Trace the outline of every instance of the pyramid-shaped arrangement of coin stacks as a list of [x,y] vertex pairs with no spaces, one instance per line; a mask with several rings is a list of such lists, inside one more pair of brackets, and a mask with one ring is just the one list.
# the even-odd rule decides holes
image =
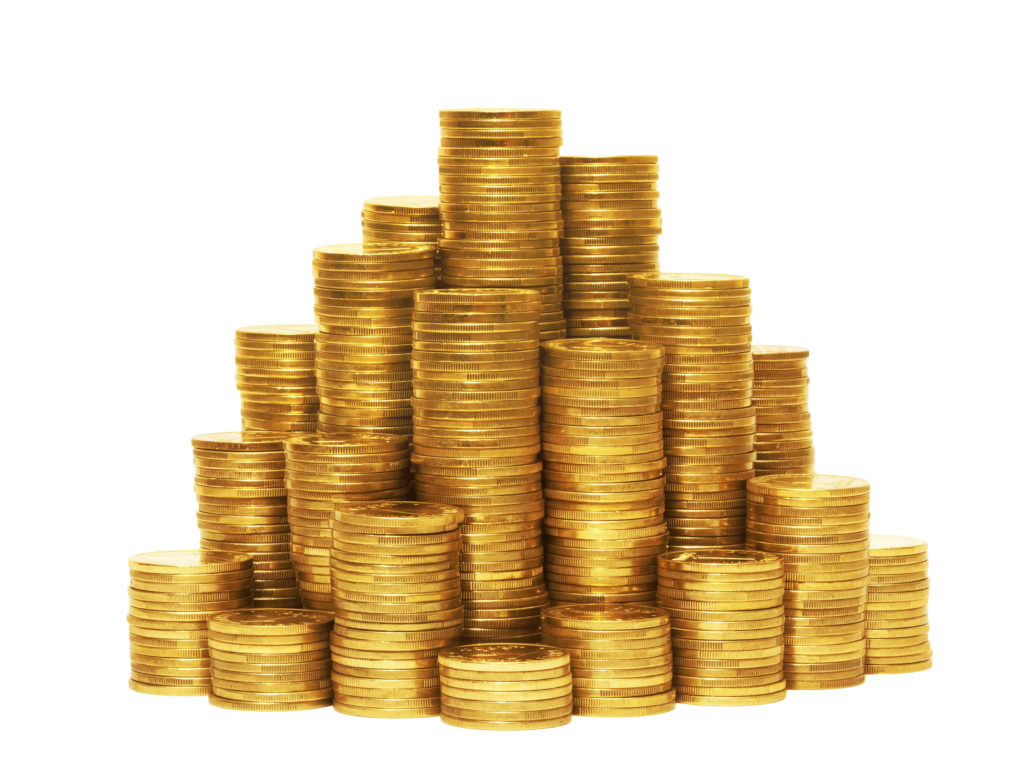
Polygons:
[[782,474],[812,474],[814,470],[814,450],[808,399],[809,380],[807,370],[808,350],[800,347],[755,345],[752,349],[754,375],[753,388],[753,403],[756,411],[755,464],[755,476]]
[[[371,198],[364,200],[361,217],[363,243],[381,242],[436,245],[442,233],[438,195],[402,195]],[[435,277],[440,276],[440,261],[435,257]]]
[[675,706],[675,691],[673,687],[673,656],[668,612],[659,608],[633,604],[577,604],[551,607],[543,612],[543,641],[570,653],[574,688],[574,714],[583,716],[626,717],[644,716],[671,711]]
[[242,404],[242,426],[244,430],[265,430],[281,432],[310,432],[316,430],[319,405],[314,364],[316,325],[282,324],[240,327],[235,332],[236,381]]
[[573,680],[569,654],[564,650],[547,645],[510,643],[492,644],[482,642],[443,650],[438,656],[441,690],[441,718],[444,723],[461,727],[485,730],[535,730],[565,725],[571,720],[573,709]]
[[333,672],[336,711],[369,717],[398,718],[437,716],[440,712],[440,692],[436,658],[439,650],[459,644],[463,623],[459,565],[463,511],[458,507],[422,502],[398,501],[339,504],[333,517],[332,584],[335,613]]
[[207,695],[211,692],[207,618],[219,612],[251,605],[252,558],[248,555],[223,552],[177,550],[145,553],[130,557],[129,615],[131,675],[129,685],[132,690],[144,693],[179,696]]
[[657,186],[659,167],[654,155],[627,155],[623,156],[561,156],[562,210],[565,232],[560,244],[564,273],[564,307],[568,337],[628,338],[630,334],[628,317],[629,299],[628,275],[658,271],[658,237],[662,231]]
[[927,608],[929,584],[928,575],[927,542],[912,537],[872,534],[870,541],[869,585],[867,590],[866,621],[867,646],[865,660],[866,674],[901,673],[929,669],[932,664],[932,652],[929,641]]

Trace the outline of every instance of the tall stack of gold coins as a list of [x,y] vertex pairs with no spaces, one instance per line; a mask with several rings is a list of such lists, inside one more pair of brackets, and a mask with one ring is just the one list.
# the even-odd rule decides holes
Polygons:
[[753,399],[757,420],[755,472],[757,476],[780,474],[812,474],[814,470],[814,452],[810,413],[808,407],[808,390],[807,359],[810,351],[801,347],[754,345],[752,349],[754,372]]
[[198,504],[197,518],[202,549],[248,554],[253,560],[252,594],[254,606],[285,608],[302,606],[290,555],[284,444],[285,434],[250,432],[227,432],[200,435],[192,438],[195,473],[195,488]]
[[[442,232],[438,195],[403,195],[371,198],[364,200],[361,217],[363,242],[380,241],[398,243],[429,243],[436,246]],[[440,261],[435,256],[435,275],[440,275]]]
[[335,709],[340,712],[370,717],[403,718],[436,716],[440,711],[440,695],[436,656],[441,649],[458,644],[463,622],[459,566],[461,509],[452,506],[407,501],[338,505],[333,523],[332,582],[336,618],[332,646]]
[[211,684],[210,703],[221,708],[246,711],[288,711],[314,709],[330,705],[332,696],[330,674],[329,641],[332,619],[331,613],[307,610],[255,608],[216,614],[209,619],[209,645],[211,661]]
[[573,708],[573,681],[569,654],[564,650],[545,645],[512,643],[496,644],[485,643],[460,646],[442,651],[438,657],[441,688],[441,720],[447,724],[460,727],[487,730],[535,730],[565,725],[571,720]]
[[335,507],[339,502],[349,502],[403,499],[411,496],[410,451],[408,438],[398,435],[365,433],[345,437],[303,436],[290,439],[285,445],[291,554],[304,607],[331,611],[330,556],[332,544],[332,518]]
[[869,483],[849,476],[809,475],[772,475],[748,481],[747,543],[750,548],[781,555],[786,573],[786,637],[785,674],[789,689],[821,689],[850,687],[864,682],[865,608],[869,561]]
[[745,481],[754,476],[754,452],[755,412],[752,406],[753,368],[751,356],[750,293],[748,278],[730,275],[654,273],[630,277],[630,328],[634,338],[662,345],[667,355],[663,379],[664,444],[667,457],[666,516],[670,533],[669,548],[740,546],[744,542]]
[[153,552],[136,555],[129,559],[130,578],[128,615],[131,671],[129,685],[130,689],[143,693],[181,696],[210,694],[210,663],[207,638],[207,618],[217,612],[251,605],[252,559],[247,555],[224,552],[177,550]]
[[914,672],[929,669],[932,663],[927,610],[929,584],[928,575],[927,544],[924,540],[904,536],[872,535],[870,539],[869,585],[867,591],[866,620],[867,645],[865,661],[867,674]]
[[783,590],[784,576],[782,560],[775,555],[738,549],[668,553],[659,559],[659,605],[671,614],[677,697],[679,702],[717,706],[741,706],[778,702],[786,696],[786,683],[783,671],[784,628]]
[[410,322],[414,291],[436,285],[434,272],[435,246],[429,243],[368,243],[327,246],[314,250],[315,312],[319,330],[316,337],[316,379],[320,399],[318,429],[324,433],[378,432],[410,435],[411,431],[411,373],[409,365],[411,346]]
[[540,630],[540,610],[549,600],[544,584],[542,535],[543,499],[540,453],[538,321],[540,306],[536,291],[517,289],[436,289],[417,293],[413,323],[413,366],[414,449],[416,499],[459,506],[464,509],[462,564],[465,612],[464,640],[537,640]]
[[658,345],[626,339],[579,338],[548,341],[542,344],[542,389],[546,556],[546,576],[551,600],[562,603],[605,602],[654,603],[657,578],[656,557],[665,550],[667,531],[664,520],[664,471],[666,463],[662,441],[660,391],[664,354]]
[[319,399],[316,393],[316,380],[314,366],[314,341],[316,326],[299,324],[250,325],[235,330],[236,384],[241,396],[243,430],[266,430],[278,432],[312,432],[316,430]]
[[446,287],[493,288],[525,288],[539,291],[542,304],[540,330],[542,340],[565,336],[565,321],[562,309],[562,263],[558,249],[561,232],[559,149],[561,142],[561,113],[557,110],[441,110],[441,146],[439,150],[440,204],[443,233],[439,246],[442,285]]
[[562,213],[565,229],[560,245],[564,269],[564,306],[568,336],[629,337],[629,290],[627,279],[630,274],[658,271],[658,237],[661,232],[661,212],[658,206],[658,157],[651,155],[628,155],[623,156],[564,156],[560,158],[562,190]]
[[676,696],[673,686],[673,656],[668,613],[660,608],[630,604],[578,604],[546,608],[543,614],[543,642],[564,649],[571,657],[574,691],[574,715],[605,717],[627,717],[660,714],[674,709]]

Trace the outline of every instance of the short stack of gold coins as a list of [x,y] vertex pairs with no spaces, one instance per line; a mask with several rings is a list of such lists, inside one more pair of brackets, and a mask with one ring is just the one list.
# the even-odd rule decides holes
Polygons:
[[929,584],[928,575],[927,544],[924,540],[905,536],[871,535],[870,540],[869,586],[867,590],[866,623],[867,644],[864,670],[869,674],[914,672],[929,669],[932,663],[927,610]]
[[744,544],[745,481],[754,476],[754,452],[755,412],[752,405],[753,369],[751,356],[750,293],[748,278],[731,275],[652,273],[630,277],[630,325],[633,338],[663,345],[667,357],[663,376],[664,444],[667,457],[666,517],[670,533],[669,549],[699,546],[735,546]]
[[[413,243],[417,244],[428,243],[435,246],[442,233],[438,195],[402,195],[371,198],[364,200],[361,216],[363,242]],[[439,277],[440,261],[435,256],[435,274]]]
[[658,164],[655,155],[626,155],[622,156],[564,156],[560,158],[562,189],[562,213],[565,230],[560,246],[564,270],[564,305],[568,337],[629,337],[629,299],[628,274],[658,271],[658,237],[661,232],[661,212],[658,206]]
[[631,604],[578,604],[548,607],[543,614],[543,642],[561,648],[571,654],[574,691],[574,715],[605,717],[628,717],[660,714],[674,709],[676,696],[673,686],[673,658],[669,614],[660,608]]
[[668,553],[659,559],[659,603],[671,616],[677,698],[679,702],[717,706],[738,706],[771,703],[782,700],[787,693],[783,671],[784,625],[783,595],[784,575],[781,559],[771,554],[736,549],[710,550]]
[[410,323],[414,291],[435,286],[434,263],[436,248],[432,243],[368,243],[327,246],[314,250],[315,313],[318,326],[316,338],[316,383],[320,400],[318,430],[324,433],[378,432],[410,435],[411,431],[411,374],[409,364],[411,345]]
[[542,520],[544,512],[540,453],[538,321],[540,306],[536,291],[517,289],[465,289],[424,290],[417,293],[413,323],[413,397],[414,421],[413,452],[417,500],[460,506],[466,512],[462,532],[463,599],[466,610],[463,640],[535,640],[540,636],[540,610],[548,603],[543,574]]
[[801,347],[769,345],[753,345],[752,350],[754,371],[753,402],[756,411],[755,464],[756,476],[780,474],[812,474],[814,470],[814,452],[810,413],[808,406],[808,387],[807,360],[810,351]]
[[422,502],[400,501],[337,505],[333,523],[332,584],[335,612],[335,622],[332,650],[335,709],[346,714],[387,718],[435,717],[440,711],[440,696],[436,657],[439,650],[459,643],[463,621],[459,565],[461,510],[456,507]]
[[316,430],[319,399],[317,395],[314,363],[316,326],[299,324],[250,325],[235,330],[236,383],[241,397],[242,426],[244,430],[265,430],[279,432],[312,432]]
[[439,154],[440,208],[443,232],[439,245],[441,284],[447,287],[492,288],[524,288],[539,291],[542,304],[540,330],[542,340],[565,336],[565,323],[562,307],[562,262],[558,251],[561,232],[559,149],[561,142],[561,113],[557,110],[505,110],[471,109],[441,111],[441,144]]
[[247,555],[218,552],[175,550],[138,554],[129,559],[130,578],[128,615],[131,671],[129,685],[130,689],[143,693],[181,696],[210,694],[210,663],[207,638],[207,618],[218,611],[250,606],[251,600],[252,559]]
[[565,725],[571,720],[573,709],[573,681],[569,654],[564,650],[547,645],[512,643],[480,643],[460,646],[444,650],[438,656],[441,690],[441,720],[449,725],[484,730],[535,730]]
[[666,464],[662,442],[660,393],[663,352],[658,345],[626,339],[579,338],[547,341],[542,344],[542,439],[544,466],[546,577],[551,600],[561,603],[613,602],[654,604],[657,579],[657,555],[666,550],[667,532],[664,520],[664,471]]
[[850,687],[864,682],[865,608],[869,561],[869,484],[862,479],[840,476],[811,474],[805,475],[771,475],[748,481],[747,546],[782,556],[785,570],[786,651],[784,668],[789,689],[822,689]]
[[252,593],[254,606],[284,608],[302,606],[291,558],[285,482],[285,434],[257,432],[226,432],[199,435],[192,438],[196,493],[198,504],[197,518],[202,549],[248,554],[253,560]]
[[209,703],[222,708],[247,711],[287,711],[313,709],[330,705],[332,696],[330,674],[329,639],[333,616],[328,612],[294,609],[255,608],[246,610],[222,612],[210,617],[208,639],[211,664]]
[[331,611],[330,556],[332,545],[332,520],[335,507],[339,502],[351,502],[402,499],[411,496],[410,453],[408,438],[398,435],[363,433],[347,437],[303,436],[292,438],[285,444],[288,521],[290,527],[291,555],[304,607]]

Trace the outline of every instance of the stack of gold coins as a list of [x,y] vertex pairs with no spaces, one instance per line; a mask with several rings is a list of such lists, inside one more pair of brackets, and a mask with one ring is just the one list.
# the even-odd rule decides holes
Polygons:
[[784,668],[789,689],[843,688],[858,685],[864,681],[865,627],[865,607],[869,560],[869,483],[857,478],[826,475],[772,475],[748,481],[747,547],[781,555],[785,570],[786,651]]
[[484,643],[461,646],[444,650],[438,656],[441,692],[441,720],[449,725],[484,730],[533,730],[565,725],[571,720],[573,709],[573,681],[569,654],[564,650],[547,645],[512,643]]
[[630,276],[630,328],[634,338],[662,345],[667,355],[663,378],[664,444],[667,457],[666,516],[670,533],[669,549],[696,545],[733,546],[744,544],[745,481],[754,475],[755,412],[751,402],[753,382],[749,281],[746,277],[712,274],[654,274]]
[[410,323],[414,291],[435,286],[434,263],[436,249],[431,243],[368,243],[328,246],[314,250],[315,312],[319,330],[316,337],[316,382],[320,400],[318,430],[325,433],[378,432],[411,435],[411,375],[409,364],[411,345]]
[[365,433],[345,437],[303,436],[290,439],[285,445],[288,520],[290,528],[291,554],[304,607],[331,611],[330,554],[332,544],[331,521],[337,503],[408,498],[412,494],[408,437],[397,435]]
[[667,531],[664,520],[664,471],[666,464],[662,441],[660,391],[664,354],[658,345],[626,339],[580,338],[548,341],[542,344],[542,390],[546,557],[546,577],[551,600],[562,603],[616,602],[654,604],[657,578],[656,556],[665,550]]
[[203,550],[214,550],[248,554],[253,560],[252,594],[254,607],[299,608],[301,602],[290,555],[285,468],[284,434],[253,432],[239,433],[227,432],[200,435],[192,438],[195,473],[195,488],[198,504],[197,518],[201,536],[200,545]]
[[540,453],[539,398],[538,296],[535,291],[516,289],[439,289],[417,293],[414,318],[413,365],[414,452],[416,499],[462,507],[465,513],[462,537],[463,596],[466,609],[463,640],[538,640],[541,608],[548,603],[543,574],[542,520],[544,512]]
[[282,432],[312,432],[316,430],[318,406],[314,363],[316,325],[277,324],[249,326],[235,329],[236,383],[241,396],[242,429]]
[[217,614],[209,618],[209,647],[211,666],[209,703],[222,708],[249,711],[280,711],[303,710],[329,706],[332,698],[329,647],[332,618],[330,613],[310,610],[254,608]]
[[[438,195],[402,195],[372,198],[364,200],[362,214],[363,242],[375,242],[429,243],[436,246],[442,232]],[[435,276],[440,275],[440,261],[435,256]]]
[[626,717],[658,714],[674,710],[676,696],[673,687],[673,657],[668,613],[660,608],[631,604],[578,604],[546,608],[543,614],[543,642],[563,649],[571,655],[574,691],[574,715],[605,717]]
[[472,109],[441,111],[441,146],[439,151],[440,205],[443,233],[439,246],[442,285],[446,287],[493,288],[524,288],[539,291],[542,304],[540,330],[542,340],[565,336],[565,322],[562,310],[562,263],[558,248],[561,229],[559,150],[561,143],[561,115],[559,110],[506,110]]
[[247,555],[218,552],[181,550],[154,552],[136,555],[129,559],[130,578],[128,615],[131,670],[129,688],[142,693],[184,696],[210,694],[210,664],[207,637],[207,618],[218,611],[250,606],[251,600],[252,559]]
[[627,279],[630,274],[658,271],[658,236],[662,231],[657,187],[658,173],[657,157],[652,155],[628,155],[624,156],[561,156],[562,210],[565,232],[560,244],[564,267],[564,306],[568,336],[629,337],[629,290]]
[[786,687],[783,670],[784,630],[783,588],[784,576],[782,560],[775,555],[738,549],[668,553],[659,559],[659,603],[671,616],[677,696],[679,702],[717,706],[741,706],[777,702],[785,697]]
[[870,539],[869,585],[867,590],[866,623],[867,644],[865,662],[867,674],[912,672],[929,669],[932,665],[932,653],[929,641],[927,607],[929,583],[928,577],[927,542],[906,536],[872,535]]
[[756,476],[783,474],[812,474],[814,470],[814,451],[808,402],[808,388],[807,361],[809,350],[797,347],[783,346],[753,345],[752,350],[754,371],[753,402],[756,411],[755,464]]
[[461,510],[454,506],[409,501],[338,505],[333,519],[332,584],[336,618],[332,646],[335,709],[346,714],[388,718],[434,717],[440,713],[440,694],[436,656],[441,649],[458,644],[463,623],[459,565]]

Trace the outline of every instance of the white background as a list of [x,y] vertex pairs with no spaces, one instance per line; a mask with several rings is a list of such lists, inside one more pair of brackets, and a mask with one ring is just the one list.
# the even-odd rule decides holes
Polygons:
[[[121,765],[456,764],[700,765],[943,764],[948,758],[1005,764],[1021,690],[1021,269],[1024,174],[1020,3],[1007,2],[543,2],[36,2],[4,2],[0,20],[4,393],[6,529],[3,692],[13,764],[42,764],[61,756]],[[238,427],[231,335],[239,324],[311,321],[311,248],[359,239],[359,208],[363,197],[436,190],[437,109],[468,106],[562,108],[566,153],[657,153],[661,159],[663,271],[740,272],[753,280],[756,341],[811,347],[812,407],[820,471],[866,477],[873,483],[873,530],[920,536],[931,542],[933,670],[915,675],[873,677],[852,691],[793,692],[783,704],[723,710],[682,705],[670,715],[634,720],[578,719],[566,728],[526,734],[480,734],[426,721],[368,721],[322,711],[265,715],[220,711],[201,700],[143,696],[127,690],[126,559],[134,552],[196,545],[189,437]]]

